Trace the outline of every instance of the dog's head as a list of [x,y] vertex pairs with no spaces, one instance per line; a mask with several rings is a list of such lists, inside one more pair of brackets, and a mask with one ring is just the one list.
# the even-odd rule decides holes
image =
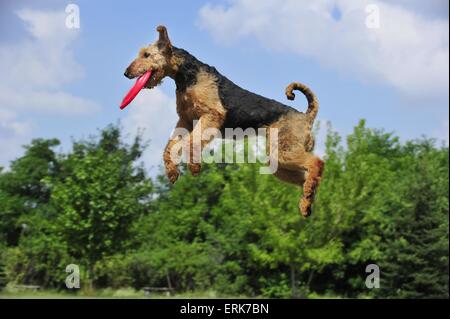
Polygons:
[[172,55],[172,45],[168,36],[166,27],[158,25],[157,30],[159,33],[159,39],[154,43],[140,50],[136,59],[129,65],[124,74],[127,78],[132,79],[140,76],[150,70],[152,71],[151,77],[147,82],[145,86],[147,88],[152,88],[159,84],[163,78],[167,76],[173,71],[170,63]]

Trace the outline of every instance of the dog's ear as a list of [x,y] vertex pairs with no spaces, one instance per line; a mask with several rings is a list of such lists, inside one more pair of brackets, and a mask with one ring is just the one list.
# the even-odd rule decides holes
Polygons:
[[159,32],[158,47],[163,53],[168,54],[170,55],[172,52],[172,45],[169,38],[167,30],[165,26],[159,25],[156,30]]

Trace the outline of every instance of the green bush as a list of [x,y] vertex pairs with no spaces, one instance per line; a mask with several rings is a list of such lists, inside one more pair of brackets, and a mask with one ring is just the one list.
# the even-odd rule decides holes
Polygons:
[[[254,164],[203,164],[201,176],[195,177],[186,172],[171,186],[162,173],[152,182],[139,162],[144,146],[138,136],[131,145],[124,143],[119,126],[110,126],[88,141],[76,141],[68,154],[57,154],[52,150],[57,144],[57,140],[34,140],[26,149],[25,155],[15,161],[8,172],[0,172],[0,238],[1,256],[7,281],[34,284],[56,288],[64,288],[65,268],[71,262],[80,266],[85,293],[93,293],[93,287],[105,288],[105,293],[112,295],[112,289],[131,287],[138,293],[143,286],[172,287],[179,295],[194,295],[199,291],[221,296],[241,295],[277,298],[330,296],[339,297],[423,298],[428,297],[448,298],[449,217],[448,186],[449,149],[426,139],[402,143],[392,134],[368,128],[362,120],[345,140],[329,129],[324,157],[326,166],[311,218],[304,219],[298,213],[299,188],[282,183],[271,176],[259,174],[259,166]],[[373,262],[381,267],[381,289],[368,290],[365,285],[365,267]],[[127,295],[136,293],[127,288],[118,294]]]

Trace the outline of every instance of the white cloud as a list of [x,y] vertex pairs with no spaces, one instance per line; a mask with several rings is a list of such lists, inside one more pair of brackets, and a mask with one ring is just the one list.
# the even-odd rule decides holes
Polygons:
[[22,89],[19,95],[14,89],[0,87],[0,108],[7,106],[19,112],[49,113],[53,114],[72,115],[79,115],[88,114],[94,111],[98,110],[98,105],[93,101],[79,97],[67,92],[61,91],[55,91],[51,92],[47,91],[35,91],[26,89]]
[[1,145],[0,154],[0,166],[6,166],[10,159],[11,161],[10,154],[20,152],[22,147],[20,146],[27,142],[30,133],[32,128],[32,124],[28,122],[22,121],[17,121],[17,116],[14,112],[10,111],[0,108],[0,147]]
[[91,101],[64,92],[64,85],[83,78],[83,68],[75,59],[72,45],[79,34],[79,30],[65,28],[65,11],[42,11],[25,9],[17,12],[17,16],[25,23],[32,38],[12,45],[0,45],[0,67],[2,74],[0,81],[0,107],[16,108],[20,110],[26,109],[35,112],[49,112],[66,114],[89,113],[99,109],[98,105]]
[[152,174],[158,173],[157,166],[162,163],[162,154],[166,144],[177,121],[176,106],[176,100],[164,94],[158,87],[150,90],[142,90],[136,98],[123,112],[128,112],[123,120],[125,132],[133,136],[140,130],[144,129],[143,135],[145,140],[150,140],[150,144],[143,157],[146,167],[150,169]]
[[[17,16],[27,23],[27,29],[35,38],[42,39],[54,39],[59,43],[63,38],[61,33],[64,33],[64,37],[74,37],[73,31],[78,32],[80,29],[69,29],[65,27],[65,21],[66,15],[62,10],[58,11],[41,11],[29,9],[23,9],[16,12]],[[64,40],[61,42],[65,42]]]
[[[234,0],[227,6],[207,4],[201,8],[199,24],[210,32],[216,40],[230,45],[243,38],[252,37],[257,39],[262,46],[272,50],[287,51],[315,58],[319,63],[367,81],[375,81],[388,84],[409,97],[448,97],[449,59],[449,21],[440,19],[424,17],[404,7],[374,0],[328,0],[308,1],[288,0],[284,1]],[[380,29],[367,29],[365,22],[368,14],[365,10],[367,4],[376,3],[380,10]],[[333,18],[332,11],[339,8],[341,15],[340,19]]]
[[32,134],[32,129],[36,127],[31,118],[33,114],[85,115],[100,110],[99,105],[93,101],[70,93],[65,86],[83,78],[83,67],[76,61],[73,46],[79,35],[79,30],[65,28],[65,10],[56,11],[23,9],[15,13],[22,20],[29,34],[26,38],[11,44],[0,43],[0,69],[2,73],[0,80],[0,144],[2,148],[0,162],[4,165],[21,151],[20,145],[28,142]]
[[[447,18],[448,16],[449,2],[440,0],[429,0],[425,1],[421,0],[395,0],[395,4],[399,6],[405,7],[409,9],[414,11],[423,16],[435,18],[436,17],[440,17]],[[384,2],[393,4],[393,1],[391,0],[381,0]]]

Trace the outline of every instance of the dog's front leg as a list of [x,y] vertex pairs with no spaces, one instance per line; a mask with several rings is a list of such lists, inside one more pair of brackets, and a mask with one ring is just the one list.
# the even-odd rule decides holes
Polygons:
[[163,154],[164,164],[167,177],[172,184],[176,182],[180,174],[177,165],[181,156],[181,152],[173,152],[173,148],[176,144],[181,142],[184,136],[189,135],[189,128],[186,124],[184,120],[180,119],[177,124],[172,135],[167,144]]
[[201,116],[190,135],[189,140],[190,153],[189,160],[187,165],[192,175],[196,176],[200,173],[201,167],[202,152],[205,146],[209,144],[220,132],[221,127],[223,122],[223,116],[212,112],[208,114]]

